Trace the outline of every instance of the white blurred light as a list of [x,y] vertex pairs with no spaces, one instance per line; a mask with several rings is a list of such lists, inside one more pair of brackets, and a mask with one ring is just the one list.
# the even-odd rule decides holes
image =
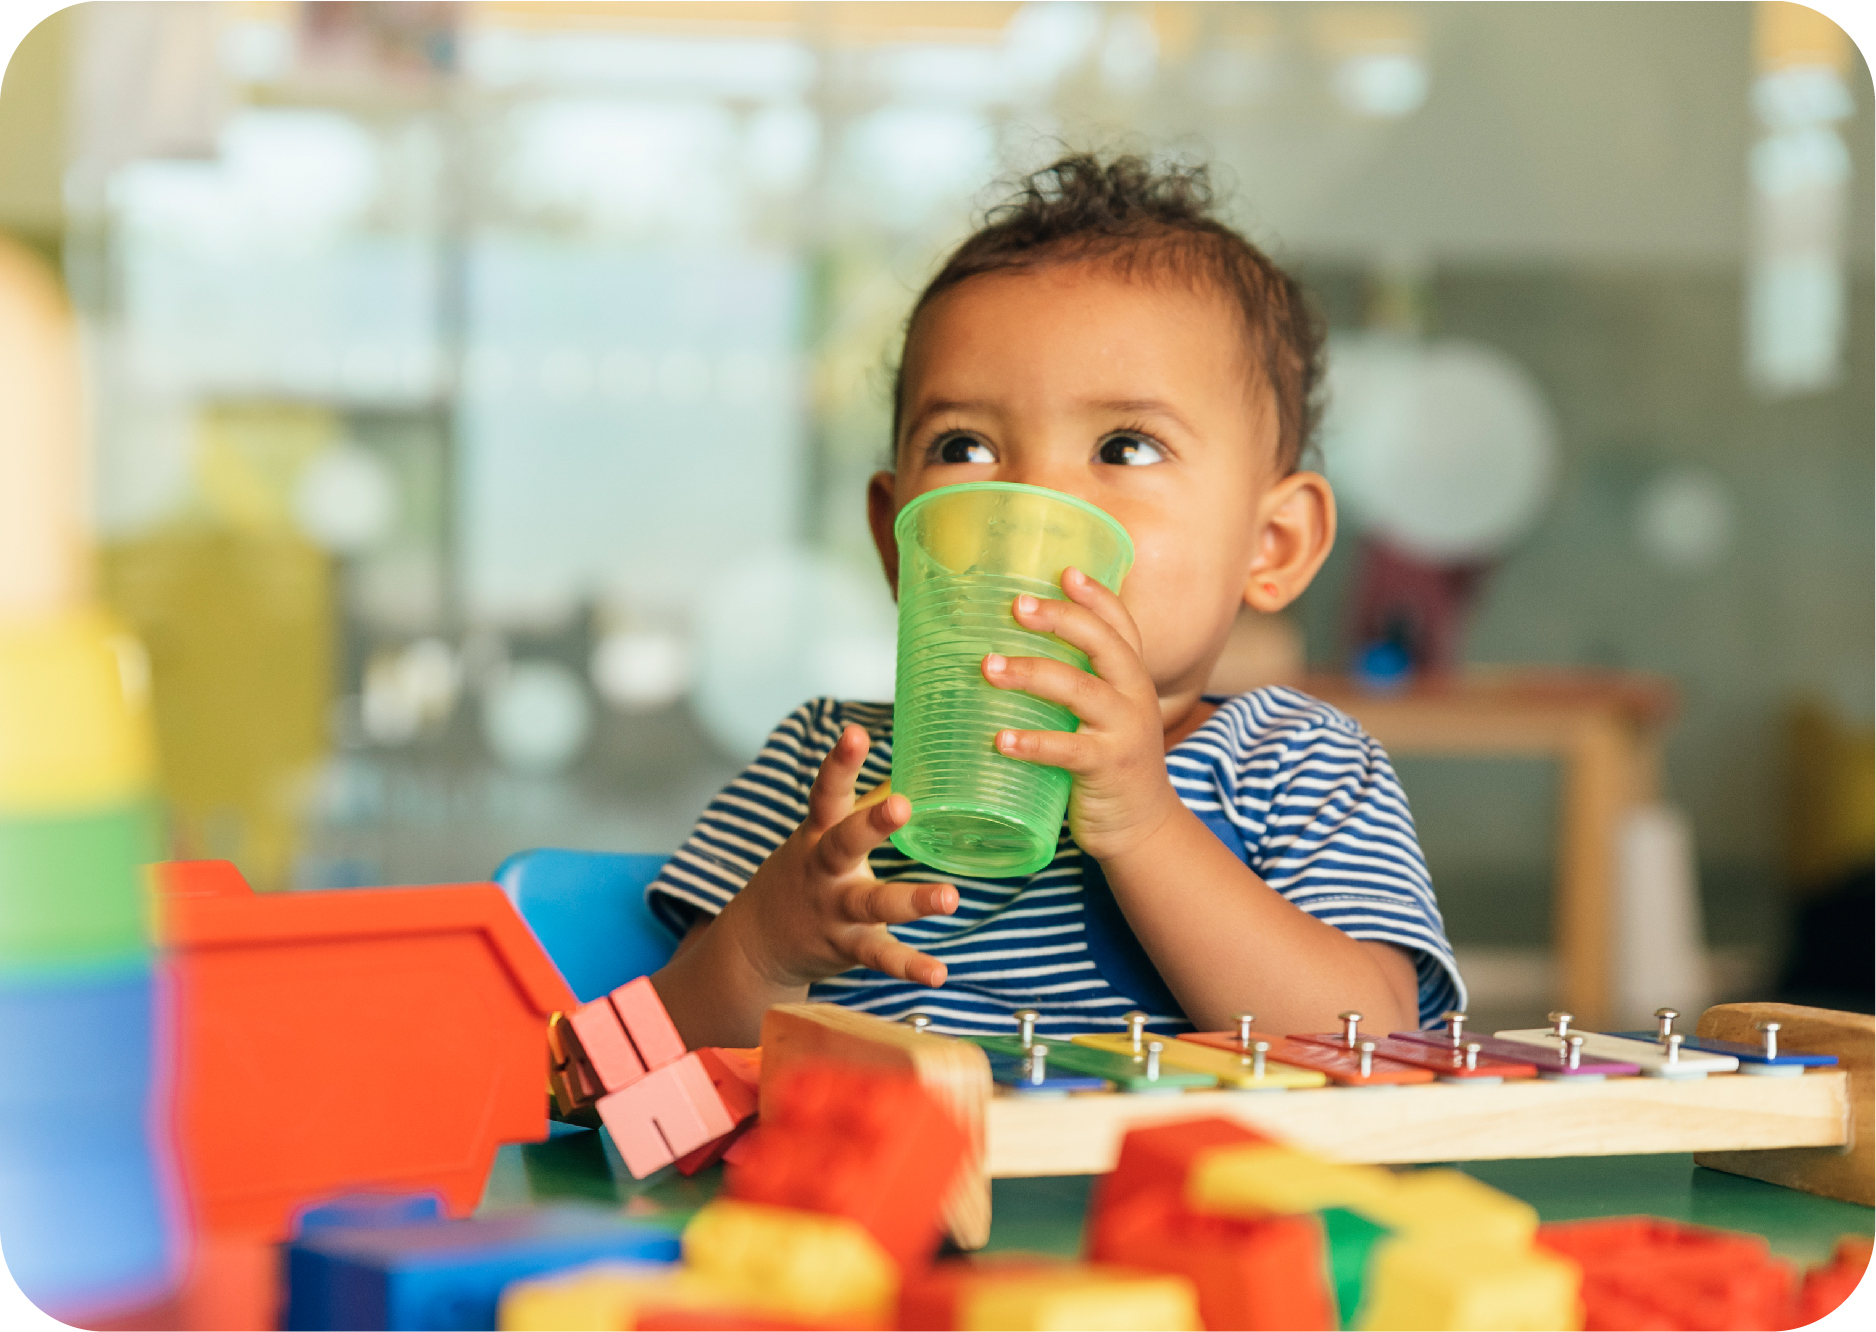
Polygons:
[[682,405],[693,405],[703,400],[709,392],[709,366],[702,356],[690,351],[675,351],[660,359],[657,372],[658,385],[661,396],[671,402]]
[[1555,471],[1556,429],[1542,395],[1526,373],[1503,352],[1457,339],[1424,344],[1393,336],[1372,334],[1331,338],[1328,359],[1328,408],[1322,430],[1324,462],[1341,506],[1352,524],[1375,531],[1406,551],[1430,560],[1460,562],[1496,555],[1533,525],[1548,499]]
[[322,450],[305,464],[297,479],[292,496],[295,519],[308,536],[324,548],[344,555],[367,549],[382,539],[394,521],[398,501],[396,480],[383,460],[370,450],[350,443]]
[[1150,18],[1139,10],[1130,8],[1112,13],[1100,52],[1100,68],[1103,81],[1110,90],[1124,96],[1136,96],[1145,92],[1151,85],[1158,68],[1158,39]]
[[1097,5],[1079,0],[1032,0],[1014,14],[1004,29],[1005,66],[1013,82],[1031,92],[1045,91],[1088,57],[1101,33],[1101,14]]
[[697,667],[691,705],[707,733],[729,754],[752,758],[775,725],[803,701],[821,695],[882,701],[892,697],[897,617],[883,579],[875,572],[862,573],[808,550],[785,548],[754,553],[714,578],[699,601]]
[[1848,183],[1852,166],[1850,156],[1839,135],[1827,126],[1813,126],[1794,129],[1767,136],[1754,145],[1749,154],[1749,175],[1754,189],[1768,195],[1788,194],[1809,188],[1833,188]]
[[1777,131],[1848,118],[1855,110],[1854,100],[1839,71],[1828,66],[1809,64],[1794,64],[1761,74],[1753,82],[1751,98],[1756,117],[1768,128]]
[[1734,528],[1734,504],[1726,485],[1715,475],[1703,469],[1681,469],[1663,474],[1644,490],[1636,516],[1636,537],[1646,553],[1663,566],[1686,572],[1699,572],[1718,564],[1730,547]]
[[740,405],[759,401],[770,395],[772,377],[768,358],[758,353],[745,351],[732,353],[724,358],[719,367],[718,376],[718,391],[727,402]]
[[515,377],[510,356],[499,348],[479,346],[469,349],[464,359],[463,373],[466,389],[477,394],[492,396],[501,394],[510,388]]
[[454,706],[461,687],[461,667],[455,653],[440,639],[424,638],[399,651],[379,651],[367,662],[360,716],[366,735],[376,744],[391,746],[406,744],[427,727],[438,726],[447,719]]
[[540,371],[540,383],[543,391],[551,400],[562,401],[577,400],[586,396],[591,389],[593,381],[593,369],[591,357],[583,349],[576,347],[556,347],[543,358]]
[[640,351],[627,347],[617,347],[607,352],[599,361],[597,375],[600,390],[606,397],[623,402],[636,402],[647,396],[651,389],[652,371],[648,358]]
[[530,775],[552,775],[566,770],[578,757],[591,737],[593,710],[587,694],[575,673],[555,661],[519,662],[491,685],[482,702],[483,737],[496,758],[513,772]]
[[655,630],[634,630],[611,633],[601,639],[594,650],[591,668],[595,687],[606,702],[627,712],[655,711],[673,704],[690,688],[693,657],[688,642],[674,632]]
[[1411,114],[1425,102],[1429,89],[1429,76],[1424,60],[1413,52],[1394,50],[1371,50],[1351,54],[1338,62],[1331,75],[1331,90],[1345,108],[1357,115],[1382,119],[1396,119]]
[[818,160],[821,148],[821,119],[808,107],[800,104],[786,104],[763,108],[751,117],[745,130],[744,150],[748,178],[761,187],[781,194],[805,188]]

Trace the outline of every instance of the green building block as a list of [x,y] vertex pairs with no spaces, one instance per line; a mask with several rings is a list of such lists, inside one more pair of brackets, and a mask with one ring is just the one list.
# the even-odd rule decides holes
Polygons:
[[1341,1328],[1353,1328],[1363,1296],[1370,1256],[1376,1244],[1391,1233],[1388,1229],[1352,1211],[1342,1208],[1325,1208],[1319,1214],[1323,1224],[1330,1283],[1335,1295]]

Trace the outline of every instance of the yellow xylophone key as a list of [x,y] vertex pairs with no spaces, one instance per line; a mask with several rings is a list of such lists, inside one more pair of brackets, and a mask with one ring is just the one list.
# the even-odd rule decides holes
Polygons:
[[[1323,1087],[1328,1080],[1323,1073],[1269,1060],[1265,1060],[1262,1077],[1256,1075],[1251,1056],[1183,1041],[1165,1041],[1161,1059],[1167,1068],[1213,1075],[1225,1086],[1245,1090],[1280,1090]],[[1118,1033],[1091,1033],[1072,1037],[1075,1043],[1114,1054],[1130,1055],[1134,1053],[1131,1037]]]

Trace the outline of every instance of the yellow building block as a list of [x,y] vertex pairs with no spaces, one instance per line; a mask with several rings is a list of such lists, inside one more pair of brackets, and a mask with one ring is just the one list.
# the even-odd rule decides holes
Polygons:
[[[1320,1072],[1267,1060],[1263,1077],[1253,1076],[1253,1063],[1247,1056],[1187,1041],[1165,1041],[1160,1061],[1168,1069],[1209,1074],[1218,1078],[1222,1085],[1247,1090],[1270,1090],[1323,1087],[1327,1082],[1326,1076]],[[1116,1054],[1133,1055],[1131,1037],[1116,1033],[1092,1033],[1073,1036],[1074,1043]]]
[[1541,1249],[1512,1250],[1497,1244],[1455,1242],[1436,1236],[1394,1237],[1378,1243],[1369,1261],[1366,1291],[1354,1325],[1363,1332],[1571,1332],[1583,1326],[1580,1299],[1581,1271],[1574,1263]]
[[1459,1171],[1448,1169],[1425,1169],[1395,1174],[1393,1186],[1359,1208],[1364,1216],[1404,1236],[1437,1239],[1458,1243],[1492,1244],[1516,1250],[1528,1248],[1536,1232],[1539,1218],[1535,1208]]
[[638,1310],[644,1307],[694,1307],[703,1303],[701,1291],[682,1274],[663,1264],[598,1263],[545,1277],[513,1282],[502,1291],[496,1323],[501,1332],[614,1332],[632,1327]]
[[1214,1215],[1250,1217],[1317,1211],[1327,1207],[1342,1207],[1368,1214],[1371,1208],[1378,1208],[1396,1186],[1394,1175],[1382,1167],[1336,1163],[1284,1145],[1260,1144],[1221,1148],[1202,1154],[1194,1163],[1187,1180],[1186,1201],[1195,1211]]
[[1014,1275],[975,1286],[960,1299],[957,1326],[963,1332],[1103,1332],[1136,1329],[1172,1332],[1201,1329],[1196,1293],[1186,1277],[1095,1265]]
[[120,627],[97,611],[83,610],[32,621],[10,621],[0,625],[0,815],[38,815],[117,804],[145,793],[154,783],[153,736],[147,706],[147,665],[141,647]]
[[693,1218],[683,1235],[684,1258],[690,1271],[730,1297],[735,1305],[778,1314],[796,1321],[845,1320],[882,1321],[890,1317],[898,1294],[899,1272],[893,1261],[865,1229],[850,1219],[780,1207],[720,1199],[705,1206]]

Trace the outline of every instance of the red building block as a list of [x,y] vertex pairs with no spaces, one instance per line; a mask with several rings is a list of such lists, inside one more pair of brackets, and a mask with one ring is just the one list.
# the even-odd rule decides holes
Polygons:
[[564,1032],[561,1039],[567,1048],[570,1064],[578,1063],[581,1055],[606,1092],[615,1092],[628,1086],[648,1072],[648,1065],[640,1056],[611,1003],[605,997],[580,1005],[565,1015],[565,1026],[573,1040],[568,1041]]
[[789,1071],[774,1087],[770,1111],[759,1128],[738,1146],[738,1160],[728,1176],[727,1194],[734,1198],[847,1217],[865,1228],[903,1269],[926,1261],[941,1240],[941,1206],[968,1148],[965,1137],[952,1118],[914,1078],[828,1062],[809,1062]]
[[1202,1216],[1189,1211],[1170,1188],[1139,1188],[1115,1201],[1102,1198],[1091,1211],[1087,1255],[1092,1260],[1188,1277],[1195,1287],[1204,1324],[1207,1328],[1329,1330],[1339,1326],[1335,1297],[1329,1287],[1322,1223],[1311,1213],[1250,1220]]
[[640,977],[613,991],[609,997],[612,1006],[644,1065],[649,1070],[677,1062],[686,1052],[686,1047],[648,977]]
[[548,1130],[543,1082],[546,1018],[578,1002],[500,888],[488,884],[254,894],[227,862],[175,862],[156,866],[158,933],[175,986],[174,1130],[184,1194],[195,1231],[262,1245],[287,1238],[292,1215],[306,1201],[362,1188],[437,1192],[450,1216],[466,1216],[476,1207],[500,1144],[543,1139]]
[[697,1055],[688,1053],[676,1062],[654,1070],[620,1090],[608,1093],[595,1106],[633,1176],[641,1179],[733,1130],[735,1122]]
[[1773,1329],[1788,1326],[1795,1295],[1793,1272],[1787,1264],[1773,1258],[1761,1237],[1695,1227],[1650,1217],[1629,1217],[1541,1226],[1537,1243],[1577,1262],[1582,1268],[1586,1332],[1638,1328],[1686,1328]]
[[705,1048],[695,1052],[736,1127],[731,1132],[680,1158],[676,1162],[680,1173],[690,1176],[722,1159],[752,1124],[757,1108],[760,1068],[760,1050]]
[[1197,1156],[1216,1148],[1266,1144],[1272,1140],[1232,1121],[1217,1117],[1186,1120],[1152,1127],[1133,1129],[1125,1135],[1115,1170],[1098,1183],[1094,1208],[1116,1206],[1138,1194],[1162,1194],[1182,1200],[1184,1196],[1186,1179]]
[[1792,1326],[1801,1327],[1822,1319],[1842,1304],[1862,1281],[1871,1261],[1872,1245],[1871,1239],[1847,1236],[1840,1240],[1830,1263],[1811,1268],[1806,1274],[1798,1298]]

